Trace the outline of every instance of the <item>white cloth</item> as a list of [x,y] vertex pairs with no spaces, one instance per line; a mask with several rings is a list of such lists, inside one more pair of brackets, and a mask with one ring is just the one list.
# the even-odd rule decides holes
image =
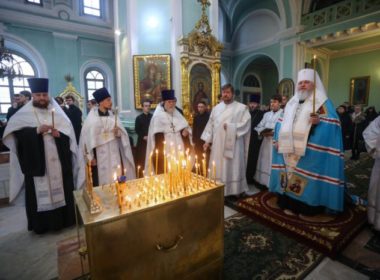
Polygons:
[[[272,140],[273,136],[264,137],[260,148],[255,176],[255,180],[261,184],[267,186],[269,185],[272,157],[272,151],[273,145]],[[264,114],[263,118],[259,124],[254,128],[259,134],[265,129],[274,129],[276,123],[278,119],[282,114],[283,110],[281,109],[276,112],[271,111]]]
[[[192,131],[188,123],[182,114],[175,108],[172,114],[165,111],[163,105],[159,104],[156,109],[152,117],[149,128],[147,143],[145,166],[145,171],[148,172],[150,154],[154,152],[155,144],[155,134],[159,133],[163,133],[166,144],[165,146],[166,154],[173,152],[170,150],[174,149],[176,156],[179,150],[184,151],[184,145],[181,134],[181,131],[186,128],[189,131],[190,143],[192,138]],[[163,151],[158,151],[161,153]],[[155,170],[150,170],[153,172]]]
[[[32,102],[29,102],[25,105],[10,119],[4,132],[3,141],[6,146],[10,149],[10,166],[11,170],[9,200],[13,201],[21,189],[24,181],[24,176],[22,173],[17,154],[17,141],[14,132],[27,127],[38,127],[43,124],[52,125],[52,110],[54,107],[54,125],[57,130],[70,138],[70,149],[72,153],[72,164],[73,168],[74,184],[76,188],[81,185],[81,183],[84,179],[84,167],[79,165],[78,158],[78,149],[74,131],[71,122],[56,102],[52,99],[47,109],[42,109],[34,107]],[[62,175],[60,171],[61,167],[59,160],[57,162],[57,151],[55,143],[51,135],[47,134],[43,136],[45,152],[46,168],[45,176],[39,177],[34,177],[36,191],[38,211],[45,211],[55,209],[65,205],[63,187]]]
[[[135,167],[130,143],[128,133],[122,125],[120,119],[116,117],[116,122],[120,132],[120,137],[115,137],[113,130],[115,127],[115,116],[110,109],[109,112],[109,116],[99,116],[98,107],[94,107],[89,113],[83,125],[80,140],[80,148],[84,156],[87,150],[87,159],[91,161],[94,157],[93,149],[96,149],[98,177],[99,185],[111,184],[114,180],[114,173],[119,176],[126,170],[125,174],[128,180],[135,179]],[[123,166],[120,164],[122,159]],[[85,159],[83,155],[81,159]]]
[[364,130],[363,135],[367,148],[368,152],[374,157],[375,161],[374,166],[372,170],[369,189],[368,194],[368,205],[367,210],[369,223],[373,225],[376,230],[380,231],[380,116],[379,116],[369,124],[369,126]]
[[[279,134],[278,149],[279,153],[285,153],[283,154],[293,153],[299,156],[304,156],[308,137],[311,126],[310,120],[310,115],[313,111],[313,94],[310,94],[304,101],[301,107],[299,105],[300,97],[303,95],[298,90],[295,95],[290,99],[286,106],[286,109],[284,113],[283,120]],[[327,99],[326,92],[317,72],[315,75],[316,80],[315,109],[316,113],[320,107],[324,104]],[[304,69],[299,71],[297,85],[301,81],[307,80],[313,82],[314,78],[314,69]]]
[[[207,143],[212,143],[210,159],[209,163],[215,162],[216,166],[216,178],[225,184],[224,195],[239,194],[249,189],[246,180],[246,164],[247,160],[251,126],[251,117],[247,106],[235,101],[230,104],[226,104],[222,102],[215,106],[212,111],[208,122],[200,138]],[[227,124],[227,129],[222,128],[224,124]]]

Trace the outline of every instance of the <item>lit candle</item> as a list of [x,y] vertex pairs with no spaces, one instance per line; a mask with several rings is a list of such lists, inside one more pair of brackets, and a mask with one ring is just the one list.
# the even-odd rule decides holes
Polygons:
[[54,119],[55,108],[52,108],[51,112],[52,116],[52,127],[54,130],[55,126],[55,117]]
[[122,174],[126,176],[127,172],[127,169],[125,167],[123,171],[124,171],[124,174]]
[[155,152],[156,159],[155,162],[156,163],[155,170],[156,176],[158,173],[158,149],[156,149]]
[[314,76],[314,82],[313,99],[313,114],[315,114],[315,108],[316,104],[315,106],[316,90],[316,64],[317,62],[316,57],[318,56],[314,55],[313,58],[313,66],[314,74],[313,72]]
[[118,204],[121,210],[122,204],[120,192],[120,188],[117,178],[116,172],[115,172],[113,177],[114,179],[116,191],[117,192]]
[[208,175],[209,187],[211,187],[211,180],[210,167],[208,170]]
[[169,161],[168,165],[169,179],[169,191],[171,195],[173,190],[172,187],[172,177],[171,168],[171,164]]
[[117,175],[120,176],[121,174],[121,167],[119,164],[117,167]]
[[164,175],[166,175],[166,169],[167,161],[165,148],[163,153],[164,157]]
[[199,189],[199,184],[198,186],[199,182],[198,173],[199,165],[197,162],[195,166],[196,168],[196,179],[195,177],[196,181],[196,187],[198,191]]
[[148,168],[148,176],[151,174],[152,170],[152,158],[153,152],[151,152],[149,157]]
[[206,159],[205,153],[203,153],[202,166],[203,176],[207,177],[206,176],[206,162],[205,157]]
[[115,107],[114,113],[115,117],[115,126],[114,126],[116,129],[117,125],[117,121],[118,111],[118,107]]
[[195,166],[197,170],[198,159],[198,157],[196,154],[195,157]]
[[140,165],[138,165],[136,176],[136,178],[139,178],[139,175]]
[[213,174],[214,183],[216,186],[216,168],[215,161],[212,162]]

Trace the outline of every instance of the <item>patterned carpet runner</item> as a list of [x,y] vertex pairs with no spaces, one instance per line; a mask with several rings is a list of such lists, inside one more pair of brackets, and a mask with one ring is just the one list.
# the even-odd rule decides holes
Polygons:
[[311,248],[265,226],[242,214],[238,213],[230,217],[225,220],[225,239],[224,274],[223,279],[227,280],[244,279],[264,279],[268,280],[281,279],[303,279],[312,270],[318,265],[323,258],[323,254]]
[[310,217],[285,212],[277,206],[277,198],[275,194],[265,191],[261,192],[237,202],[237,208],[242,212],[293,238],[310,246],[313,248],[334,258],[338,252],[342,250],[348,243],[360,230],[366,224],[366,209],[360,206],[348,205],[344,213],[333,215],[323,214]]

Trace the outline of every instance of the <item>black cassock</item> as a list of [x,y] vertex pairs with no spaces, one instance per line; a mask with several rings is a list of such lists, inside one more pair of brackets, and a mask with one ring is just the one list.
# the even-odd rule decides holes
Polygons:
[[35,188],[33,176],[44,176],[46,168],[45,157],[44,144],[42,135],[37,133],[35,128],[28,127],[14,132],[17,140],[17,151],[21,169],[25,177],[25,201],[28,224],[28,230],[32,230],[39,234],[52,230],[57,230],[75,224],[75,215],[73,195],[74,185],[74,181],[72,169],[72,154],[70,150],[70,138],[61,132],[59,138],[55,138],[55,141],[62,169],[62,175],[66,205],[62,207],[49,211],[37,212],[37,204]]
[[148,132],[150,123],[152,116],[152,114],[145,114],[143,113],[136,117],[135,124],[135,130],[138,136],[138,138],[136,148],[136,155],[135,159],[136,159],[135,165],[136,167],[141,166],[140,171],[139,178],[142,174],[142,170],[144,169],[145,163],[147,140],[143,140],[144,136],[148,136]]
[[341,124],[342,132],[342,136],[344,148],[344,150],[348,150],[351,149],[350,137],[353,125],[352,122],[350,115],[348,113],[344,112],[343,114],[338,114]]
[[[201,161],[203,157],[202,156],[203,152],[204,154],[203,148],[203,144],[205,143],[201,138],[201,136],[206,126],[210,116],[209,112],[206,112],[202,114],[197,114],[194,119],[193,126],[193,132],[192,139],[194,144],[195,152],[198,157],[198,160]],[[210,150],[208,150],[206,154],[206,161],[208,164]]]
[[69,108],[65,107],[66,109],[64,111],[70,120],[73,126],[77,142],[78,144],[82,127],[82,112],[77,106],[72,104],[72,105],[69,106]]
[[253,184],[254,182],[254,177],[256,170],[257,162],[261,144],[262,140],[258,138],[258,134],[255,128],[260,122],[263,118],[264,112],[260,110],[253,110],[255,111],[250,111],[251,117],[251,131],[249,147],[247,164],[246,175],[247,183],[249,184]]

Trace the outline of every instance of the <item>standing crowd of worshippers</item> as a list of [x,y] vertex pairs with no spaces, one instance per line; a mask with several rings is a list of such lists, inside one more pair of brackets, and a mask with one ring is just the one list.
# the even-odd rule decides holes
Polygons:
[[[11,177],[10,182],[10,201],[14,199],[24,184],[28,229],[40,233],[69,226],[74,223],[73,190],[84,185],[84,162],[90,162],[94,185],[111,184],[114,180],[114,172],[128,180],[151,175],[146,173],[149,165],[155,166],[151,169],[159,174],[163,172],[164,154],[188,150],[194,158],[206,158],[208,163],[216,163],[215,172],[216,179],[225,185],[224,196],[239,196],[251,193],[248,184],[254,184],[277,194],[278,206],[291,215],[313,215],[324,212],[337,213],[345,210],[344,151],[347,147],[345,126],[352,127],[351,123],[355,123],[353,130],[349,135],[358,135],[376,160],[371,179],[369,206],[369,221],[380,231],[380,188],[379,184],[380,132],[380,118],[374,117],[367,128],[360,126],[360,110],[355,107],[352,118],[344,117],[332,104],[318,74],[311,69],[303,69],[298,73],[297,86],[294,96],[289,99],[275,94],[270,98],[270,106],[266,112],[260,111],[260,96],[251,95],[248,106],[234,100],[235,93],[232,84],[223,85],[220,100],[209,114],[207,100],[199,99],[195,107],[197,111],[191,127],[176,104],[175,90],[162,90],[161,101],[152,115],[150,111],[151,102],[142,100],[143,112],[136,118],[135,129],[138,136],[135,158],[133,154],[130,139],[119,118],[117,111],[113,109],[111,96],[105,87],[97,90],[93,93],[97,106],[89,101],[90,111],[82,127],[74,125],[74,121],[82,117],[76,108],[70,109],[73,99],[69,97],[68,106],[60,106],[62,100],[49,98],[47,79],[33,78],[28,80],[32,93],[32,101],[25,104],[11,117],[4,132],[3,141],[10,150]],[[360,147],[358,139],[350,144],[355,158]]]

